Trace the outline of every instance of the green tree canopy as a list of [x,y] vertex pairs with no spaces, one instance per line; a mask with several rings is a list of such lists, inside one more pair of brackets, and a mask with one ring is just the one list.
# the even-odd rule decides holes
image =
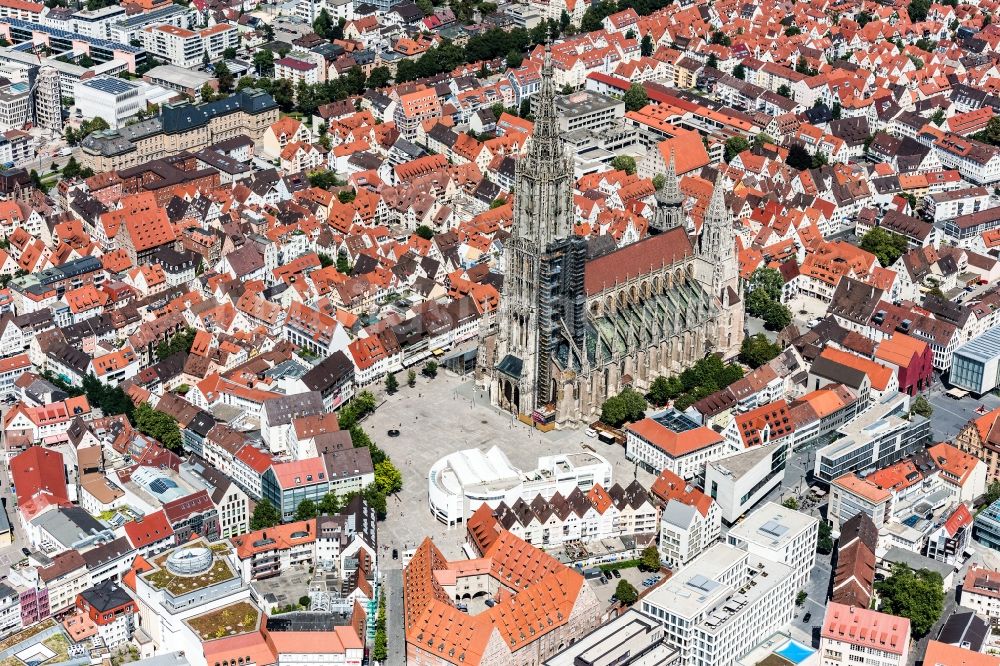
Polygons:
[[639,566],[644,570],[654,572],[659,571],[661,564],[660,555],[656,545],[651,544],[642,550],[640,556],[640,561]]
[[391,395],[397,392],[399,384],[395,374],[396,373],[390,372],[386,374],[385,380],[385,384],[386,392]]
[[317,516],[317,504],[312,499],[304,499],[297,506],[294,520],[299,521],[308,520]]
[[794,143],[789,148],[786,163],[789,167],[800,170],[812,168],[812,157],[805,148],[805,147],[798,143]]
[[734,136],[726,140],[725,147],[724,159],[726,163],[731,162],[737,155],[750,147],[749,142],[744,138],[740,136]]
[[915,399],[911,407],[911,413],[916,414],[925,418],[930,418],[933,412],[933,408],[927,399],[921,395]]
[[603,403],[601,420],[606,424],[616,428],[627,422],[632,422],[643,419],[647,405],[645,397],[630,387],[626,387],[618,395],[610,397]]
[[638,599],[638,592],[632,584],[626,580],[622,579],[617,583],[615,594],[615,598],[624,605],[629,606],[635,603]]
[[169,414],[153,409],[148,403],[144,403],[134,410],[135,426],[141,432],[157,440],[166,448],[178,453],[182,448],[182,437],[176,420]]
[[635,158],[627,155],[618,155],[613,158],[610,165],[613,169],[625,171],[629,175],[635,174],[637,167]]
[[781,274],[777,269],[763,267],[755,270],[748,281],[747,292],[751,292],[759,289],[763,291],[769,299],[777,301],[781,299],[782,292],[784,284],[784,280]]
[[890,577],[875,583],[875,589],[881,600],[880,611],[910,619],[913,636],[919,638],[925,636],[941,616],[944,608],[944,584],[940,574],[926,569],[915,571],[904,564],[894,564]]
[[627,111],[637,111],[648,105],[648,96],[644,86],[637,84],[632,84],[629,89],[624,95],[625,106]]
[[863,237],[860,244],[861,248],[875,255],[883,266],[887,267],[892,265],[908,250],[908,241],[901,235],[893,233],[879,227],[873,227]]
[[739,355],[739,360],[754,369],[758,368],[777,356],[781,351],[781,347],[777,344],[770,342],[764,334],[759,333],[744,338]]
[[279,510],[267,499],[262,499],[255,507],[250,522],[250,529],[254,531],[278,525],[282,522]]
[[415,230],[415,234],[421,238],[428,240],[431,240],[434,236],[434,232],[432,228],[426,225],[419,225]]

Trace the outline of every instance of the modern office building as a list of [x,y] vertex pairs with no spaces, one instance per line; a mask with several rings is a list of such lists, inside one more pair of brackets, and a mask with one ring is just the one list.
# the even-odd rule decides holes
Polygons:
[[687,666],[716,666],[732,663],[748,650],[788,624],[792,617],[796,588],[793,570],[789,566],[759,557],[745,550],[721,543],[714,546],[677,572],[665,583],[648,594],[639,602],[642,613],[660,622],[665,629],[664,642],[681,652],[681,662]]
[[974,522],[973,539],[979,543],[995,550],[1000,550],[1000,500],[997,500],[976,515]]
[[0,131],[7,131],[13,129],[21,129],[32,120],[32,109],[30,85],[26,82],[16,82],[0,88]]
[[827,483],[850,472],[880,469],[922,449],[931,441],[930,421],[920,416],[909,414],[910,397],[900,392],[885,397],[862,414],[837,430],[840,436],[837,440],[816,452],[815,475],[818,479]]
[[954,353],[949,379],[951,385],[978,395],[985,394],[1000,386],[1000,328],[991,328],[957,348]]
[[614,126],[624,117],[625,111],[624,100],[588,90],[580,90],[567,95],[556,97],[555,102],[558,118],[559,130],[564,133],[579,130],[601,131]]
[[728,531],[727,539],[729,544],[743,549],[757,556],[785,564],[792,568],[796,589],[802,589],[808,583],[811,571],[816,561],[816,549],[820,519],[769,501]]
[[127,120],[136,116],[141,110],[145,110],[145,99],[137,85],[116,77],[97,77],[80,82],[76,87],[74,97],[76,105],[85,119],[100,117],[104,118],[112,129],[116,129],[126,124]]
[[753,447],[740,453],[711,462],[706,466],[705,477],[705,487],[707,494],[719,504],[723,521],[732,525],[783,481],[789,445],[781,443]]
[[680,652],[663,642],[664,626],[633,609],[629,609],[613,620],[601,626],[543,662],[542,666],[634,666],[647,665],[668,666],[680,664]]
[[626,426],[626,458],[637,463],[651,473],[657,474],[666,469],[685,479],[702,478],[707,463],[732,453],[721,434],[698,423],[685,414],[672,409],[657,413]]

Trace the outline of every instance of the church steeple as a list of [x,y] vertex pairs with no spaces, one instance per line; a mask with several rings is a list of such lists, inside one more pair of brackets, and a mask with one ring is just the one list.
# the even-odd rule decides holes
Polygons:
[[546,44],[541,74],[541,82],[535,109],[534,129],[528,143],[526,154],[516,162],[515,191],[516,200],[514,222],[514,235],[534,242],[543,250],[552,240],[569,237],[572,233],[573,217],[572,190],[573,165],[565,152],[560,138],[555,100],[551,48]]
[[675,153],[671,148],[670,158],[664,178],[664,183],[662,188],[656,191],[655,197],[657,202],[657,208],[650,226],[652,233],[661,233],[673,228],[686,225],[686,215],[683,207],[684,197],[680,190],[679,183],[676,172]]

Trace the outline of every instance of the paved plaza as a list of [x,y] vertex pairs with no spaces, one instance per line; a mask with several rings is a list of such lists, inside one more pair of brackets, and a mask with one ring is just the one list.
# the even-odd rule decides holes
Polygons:
[[[380,396],[386,401],[362,424],[370,436],[391,458],[403,474],[403,490],[389,499],[388,516],[379,529],[380,544],[386,554],[396,547],[402,555],[406,549],[414,548],[427,536],[432,537],[445,556],[452,559],[464,557],[462,546],[465,540],[465,526],[449,529],[432,516],[427,501],[427,474],[433,463],[446,454],[469,448],[488,448],[498,444],[514,465],[523,470],[535,469],[539,456],[584,451],[584,444],[609,460],[614,469],[613,481],[628,484],[636,477],[648,488],[654,477],[626,460],[624,447],[604,444],[595,438],[586,437],[583,430],[564,430],[542,433],[513,419],[511,415],[490,405],[486,393],[474,389],[472,378],[460,378],[441,371],[433,381],[420,377],[412,388],[405,385],[405,373],[401,378],[401,387],[395,395]],[[386,568],[400,567],[403,561],[385,557]],[[389,438],[386,432],[391,429],[399,429],[399,437]]]

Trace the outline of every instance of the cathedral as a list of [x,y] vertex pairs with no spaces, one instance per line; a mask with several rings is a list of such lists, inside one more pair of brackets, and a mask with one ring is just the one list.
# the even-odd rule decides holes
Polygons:
[[516,162],[514,228],[505,248],[505,275],[496,329],[482,336],[476,372],[494,404],[539,422],[563,427],[588,423],[598,418],[603,401],[630,386],[644,393],[656,376],[677,374],[711,352],[729,359],[737,354],[743,339],[744,311],[732,220],[718,180],[706,213],[700,236],[692,240],[687,231],[682,197],[672,156],[663,187],[656,193],[657,204],[649,238],[608,252],[599,244],[574,234],[573,164],[558,135],[550,54],[546,53],[533,133],[526,154]]

